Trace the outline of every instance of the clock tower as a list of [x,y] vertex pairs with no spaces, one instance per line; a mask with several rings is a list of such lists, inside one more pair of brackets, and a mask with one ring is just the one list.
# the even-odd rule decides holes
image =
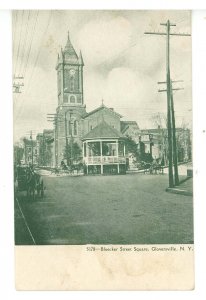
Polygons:
[[56,67],[57,73],[57,79],[58,101],[58,106],[68,107],[75,106],[84,106],[83,91],[83,68],[84,64],[81,52],[81,50],[79,56],[77,55],[75,50],[70,40],[69,34],[68,32],[68,37],[66,45],[64,49],[62,49],[58,55]]
[[55,125],[55,155],[56,165],[59,165],[61,161],[64,157],[65,148],[67,143],[77,143],[82,148],[82,144],[81,140],[83,132],[82,130],[83,122],[83,117],[86,113],[86,107],[84,103],[83,90],[83,70],[84,64],[81,52],[81,50],[78,56],[70,40],[69,32],[66,45],[63,50],[62,47],[57,59],[56,67],[57,75],[57,87],[58,105],[56,110]]

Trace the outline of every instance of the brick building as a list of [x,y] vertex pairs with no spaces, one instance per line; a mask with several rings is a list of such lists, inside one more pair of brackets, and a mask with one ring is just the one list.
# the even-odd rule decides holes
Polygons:
[[23,142],[24,144],[23,148],[24,146],[23,162],[28,165],[30,164],[32,165],[36,165],[38,164],[37,155],[37,144],[36,140],[24,138]]
[[36,137],[36,141],[37,157],[37,162],[39,166],[50,166],[50,167],[54,166],[54,130],[49,129],[45,129],[44,128],[43,133],[38,133]]

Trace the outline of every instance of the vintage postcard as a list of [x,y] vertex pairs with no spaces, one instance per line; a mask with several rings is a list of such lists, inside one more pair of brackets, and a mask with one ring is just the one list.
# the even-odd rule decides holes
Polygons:
[[193,184],[192,149],[192,128],[191,11],[87,10],[83,11],[67,10],[16,10],[12,12],[13,40],[14,165],[15,247],[16,290],[194,290]]

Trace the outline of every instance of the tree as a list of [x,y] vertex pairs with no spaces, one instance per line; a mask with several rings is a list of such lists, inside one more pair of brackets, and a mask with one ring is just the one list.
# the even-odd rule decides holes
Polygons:
[[78,143],[70,141],[68,144],[69,145],[65,147],[64,154],[64,159],[66,159],[71,162],[69,163],[72,164],[74,160],[75,161],[81,160],[80,159],[82,155],[82,150],[78,144]]
[[137,159],[139,158],[139,153],[136,142],[129,136],[127,136],[125,140],[125,143],[126,153],[130,153],[131,154]]
[[[177,147],[178,161],[181,162],[189,160],[191,160],[192,156],[191,137],[191,133],[189,128],[189,124],[186,124],[183,119],[181,126],[178,128],[176,128],[176,139]],[[159,136],[159,148],[161,152],[161,157],[166,165],[168,161],[168,145],[167,124],[167,118],[165,114],[157,113],[150,118],[153,122],[154,126],[158,128]]]
[[153,120],[153,125],[158,128],[159,138],[159,147],[161,154],[161,158],[165,165],[168,163],[168,150],[167,131],[167,116],[163,113],[159,113],[159,112],[155,114],[151,117],[152,122]]

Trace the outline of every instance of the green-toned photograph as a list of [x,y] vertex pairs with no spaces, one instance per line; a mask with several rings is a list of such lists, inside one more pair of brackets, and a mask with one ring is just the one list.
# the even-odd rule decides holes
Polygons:
[[191,11],[84,10],[55,10],[51,11],[31,10],[14,10],[12,14],[13,38],[13,49],[14,169],[15,245],[84,245],[88,244],[108,246],[113,245],[193,244],[194,239],[193,234],[193,178],[192,155],[192,124]]

